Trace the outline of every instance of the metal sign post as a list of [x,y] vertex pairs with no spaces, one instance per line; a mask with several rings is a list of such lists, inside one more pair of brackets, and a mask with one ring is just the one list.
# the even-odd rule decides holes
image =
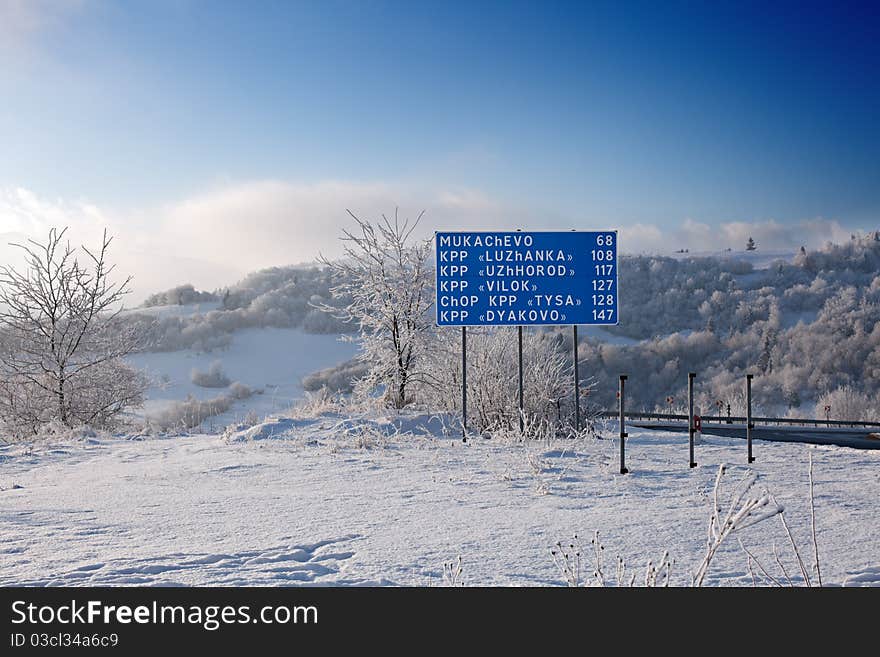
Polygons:
[[625,441],[629,434],[625,430],[625,382],[627,379],[627,375],[619,375],[619,389],[618,393],[619,401],[619,427],[620,449],[620,474],[625,474],[629,472],[625,465]]
[[752,422],[752,410],[751,387],[753,376],[752,374],[747,374],[746,377],[747,419],[746,417],[746,430],[748,457],[748,463],[753,463],[755,459],[752,452],[752,430],[754,426]]
[[523,327],[518,325],[518,403],[519,425],[520,434],[522,435],[524,431],[524,405],[523,382]]
[[462,430],[463,442],[467,442],[467,327],[462,325]]
[[573,327],[573,353],[574,375],[574,395],[575,417],[575,426],[576,432],[580,432],[580,397],[579,374],[578,336],[578,328],[576,324]]
[[697,373],[688,372],[688,408],[689,430],[689,465],[691,469],[697,465],[694,459],[694,435],[695,431],[694,418],[694,380]]

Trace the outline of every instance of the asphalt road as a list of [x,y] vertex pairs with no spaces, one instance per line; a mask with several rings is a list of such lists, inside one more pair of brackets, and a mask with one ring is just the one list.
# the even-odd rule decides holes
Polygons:
[[[790,426],[758,426],[752,429],[752,440],[760,440],[782,442],[795,442],[828,445],[836,445],[860,449],[880,449],[880,434],[870,432],[865,429],[847,428],[825,428]],[[702,434],[746,439],[745,424],[727,424],[703,423]],[[689,428],[686,422],[645,421],[626,422],[629,426],[649,429],[687,433]]]

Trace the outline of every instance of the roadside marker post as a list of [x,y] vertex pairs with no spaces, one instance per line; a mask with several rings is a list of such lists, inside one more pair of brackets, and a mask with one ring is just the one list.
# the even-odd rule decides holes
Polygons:
[[627,379],[627,375],[619,375],[619,389],[618,393],[619,401],[619,427],[620,449],[620,474],[626,474],[629,472],[625,465],[625,441],[629,434],[625,430],[625,382]]
[[524,434],[524,398],[523,375],[523,327],[518,325],[518,404],[519,426],[520,435]]
[[748,463],[750,464],[754,462],[752,443],[752,430],[754,427],[752,420],[752,407],[751,390],[753,375],[747,373],[746,378],[747,417],[746,424],[746,431],[748,458]]
[[689,467],[693,468],[697,466],[694,455],[695,426],[694,419],[694,380],[697,374],[693,372],[688,372],[688,408],[689,430]]

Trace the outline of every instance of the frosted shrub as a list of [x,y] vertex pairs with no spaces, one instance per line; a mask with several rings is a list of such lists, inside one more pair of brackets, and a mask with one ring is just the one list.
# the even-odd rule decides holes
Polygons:
[[150,296],[144,302],[144,307],[151,307],[169,305],[186,305],[204,302],[217,301],[216,295],[212,293],[196,291],[193,285],[189,284],[185,284]]
[[347,398],[339,394],[332,391],[326,387],[322,387],[315,391],[307,391],[304,398],[300,399],[289,412],[292,417],[299,418],[313,418],[324,414],[337,412],[341,411],[349,406]]
[[599,539],[599,533],[597,530],[590,542],[590,550],[585,550],[576,534],[567,542],[558,541],[550,551],[553,562],[569,587],[592,586],[604,587],[611,585],[619,587],[633,587],[638,585],[650,588],[670,586],[672,567],[674,563],[670,558],[668,552],[664,552],[658,561],[648,560],[640,580],[638,572],[627,572],[628,565],[624,558],[617,554],[613,579],[606,575],[602,559],[606,548]]
[[222,363],[220,360],[215,360],[210,365],[207,371],[203,371],[193,368],[191,372],[191,382],[198,386],[208,388],[224,388],[230,385],[230,380],[223,370]]
[[306,391],[315,392],[325,387],[334,392],[351,393],[356,380],[366,375],[368,370],[368,365],[358,359],[352,359],[332,367],[317,371],[304,377],[302,383],[303,387]]
[[149,425],[154,429],[160,431],[187,431],[199,427],[205,420],[224,413],[230,410],[235,401],[249,398],[254,393],[247,385],[236,382],[230,386],[230,392],[205,400],[197,399],[190,395],[183,401],[175,401],[162,409],[148,414],[147,419]]
[[860,391],[849,385],[845,385],[820,396],[815,407],[815,417],[822,418],[826,417],[825,407],[830,406],[829,417],[834,420],[873,421],[880,419],[877,415],[876,402],[865,393]]
[[[500,328],[482,330],[468,329],[468,425],[480,431],[501,432],[519,429],[518,396],[518,357],[516,329]],[[567,356],[560,336],[549,332],[525,330],[523,338],[524,388],[524,412],[527,426],[533,434],[544,433],[549,426],[558,428],[569,421],[573,408],[573,375],[571,362]],[[438,336],[431,384],[423,386],[426,402],[430,407],[457,413],[461,413],[461,344],[452,331],[444,331]]]
[[[232,399],[239,400],[244,400],[250,398],[256,392],[248,386],[237,381],[230,384],[228,394]],[[262,389],[256,391],[257,395],[262,393]]]
[[704,557],[693,577],[693,586],[702,586],[714,556],[725,540],[735,533],[781,514],[784,510],[775,500],[766,489],[755,491],[757,475],[750,471],[736,486],[727,504],[726,513],[722,506],[722,480],[727,468],[723,463],[718,470],[712,497],[712,510],[707,531],[706,550]]
[[212,399],[200,400],[189,395],[184,401],[176,401],[160,411],[150,413],[147,417],[149,424],[155,429],[161,431],[188,431],[199,426],[210,417],[226,412],[231,407],[232,399],[225,395],[220,395]]

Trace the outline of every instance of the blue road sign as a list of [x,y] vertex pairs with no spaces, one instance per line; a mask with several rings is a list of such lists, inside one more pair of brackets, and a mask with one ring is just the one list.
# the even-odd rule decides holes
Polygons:
[[618,301],[617,230],[599,231],[517,232],[437,232],[435,236],[436,270],[436,318],[439,326],[477,326],[556,325],[618,325]]

